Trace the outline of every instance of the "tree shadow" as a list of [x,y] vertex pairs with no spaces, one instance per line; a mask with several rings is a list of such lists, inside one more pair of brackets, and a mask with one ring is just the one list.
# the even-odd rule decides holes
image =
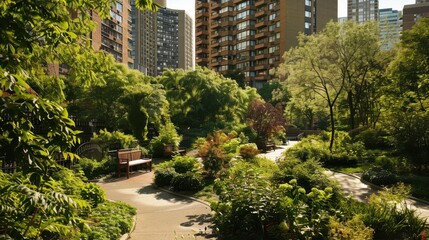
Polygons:
[[141,187],[138,191],[139,194],[147,194],[154,195],[155,199],[160,200],[164,200],[177,203],[177,202],[186,203],[190,203],[194,202],[193,200],[182,196],[177,195],[173,193],[167,192],[158,188],[153,184],[152,185]]
[[215,237],[215,235],[212,230],[213,226],[212,225],[212,218],[210,214],[201,214],[197,215],[187,215],[188,221],[181,223],[180,225],[184,227],[191,227],[195,226],[199,227],[199,232],[194,235],[196,236],[201,236],[205,238],[210,239]]

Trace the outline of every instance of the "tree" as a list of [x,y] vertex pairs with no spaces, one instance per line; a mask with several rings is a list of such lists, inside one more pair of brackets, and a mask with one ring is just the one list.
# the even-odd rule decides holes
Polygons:
[[400,48],[395,57],[388,70],[390,74],[390,82],[389,87],[385,88],[384,105],[385,110],[384,122],[394,137],[397,149],[402,153],[408,156],[416,167],[421,171],[429,164],[429,110],[429,48],[427,44],[429,41],[429,19],[423,18],[411,29],[403,32]]
[[339,31],[328,34],[327,32],[331,30],[333,23],[329,23],[322,33],[308,36],[300,35],[298,39],[299,43],[297,48],[293,48],[284,54],[285,62],[280,65],[279,70],[279,74],[283,76],[288,76],[285,82],[288,88],[292,93],[292,98],[296,94],[300,94],[303,92],[314,92],[316,96],[325,102],[329,109],[331,133],[331,139],[329,149],[332,151],[335,133],[335,115],[334,108],[345,87],[345,79],[335,63],[339,57],[337,51],[331,51],[336,41],[329,35],[338,37]]
[[198,68],[194,71],[172,70],[168,69],[164,71],[163,75],[158,78],[159,83],[163,85],[166,91],[167,100],[170,104],[170,109],[172,122],[182,130],[190,128],[199,128],[205,125],[225,127],[227,125],[233,125],[236,123],[243,123],[248,104],[253,99],[258,97],[255,90],[249,88],[241,89],[235,81],[224,77],[206,68]]
[[[102,17],[107,17],[113,0],[85,0],[51,1],[44,0],[10,1],[0,1],[0,155],[4,163],[16,163],[18,174],[1,177],[0,200],[0,234],[2,238],[17,239],[66,238],[85,225],[78,215],[80,210],[87,209],[84,201],[79,201],[61,191],[51,176],[60,169],[54,158],[56,152],[73,161],[74,155],[69,152],[71,146],[78,142],[76,136],[77,132],[73,129],[74,124],[60,102],[63,84],[56,79],[48,77],[46,69],[47,63],[62,62],[64,55],[75,61],[68,62],[69,66],[79,66],[80,61],[93,52],[86,44],[86,37],[93,25],[88,12],[95,11]],[[38,94],[32,89],[29,83],[47,86],[45,80],[51,80],[59,87],[58,94],[51,96],[56,102]],[[96,78],[92,63],[75,69],[77,73],[86,72],[86,75],[75,75],[86,85],[90,85]],[[140,0],[140,6],[153,6],[152,0]],[[79,17],[73,19],[69,12],[75,12]]]
[[257,134],[256,143],[260,149],[266,149],[266,145],[268,141],[273,135],[274,133],[278,133],[284,130],[286,124],[282,114],[282,109],[280,104],[274,107],[269,103],[265,103],[259,100],[254,100],[249,106],[247,117],[248,124]]
[[[329,109],[331,134],[331,142],[330,147],[331,152],[336,129],[335,116],[340,113],[343,106],[347,106],[348,117],[348,128],[353,129],[362,124],[375,124],[379,115],[372,112],[380,109],[375,107],[379,97],[376,93],[378,84],[379,74],[383,69],[377,61],[379,50],[378,36],[375,23],[358,24],[352,21],[341,24],[332,22],[328,24],[322,32],[310,36],[300,35],[298,47],[290,50],[284,55],[285,61],[279,68],[279,75],[286,79],[285,83],[292,94],[292,98],[309,96],[313,99],[319,99],[325,103]],[[305,93],[313,91],[315,95]],[[341,105],[338,103],[346,103]]]

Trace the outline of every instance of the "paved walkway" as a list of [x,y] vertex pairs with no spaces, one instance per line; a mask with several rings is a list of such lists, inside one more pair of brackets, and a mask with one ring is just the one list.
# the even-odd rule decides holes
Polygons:
[[119,178],[109,182],[102,182],[98,184],[106,191],[106,197],[111,200],[120,201],[125,202],[137,208],[136,225],[130,236],[133,239],[139,240],[143,239],[158,240],[185,239],[205,239],[210,238],[205,235],[211,232],[208,228],[210,221],[210,207],[203,203],[169,193],[156,188],[152,185],[153,179],[153,172],[143,172],[139,173],[133,173],[129,179],[123,178]]

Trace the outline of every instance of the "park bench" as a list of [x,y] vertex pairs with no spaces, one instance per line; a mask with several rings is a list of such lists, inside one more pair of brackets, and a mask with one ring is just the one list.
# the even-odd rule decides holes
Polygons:
[[268,142],[265,147],[266,151],[271,150],[275,150],[276,148],[276,147],[275,143],[271,142]]
[[152,156],[150,155],[144,155],[140,149],[119,149],[117,152],[117,158],[118,162],[117,169],[117,174],[119,178],[121,174],[121,169],[124,168],[126,169],[126,173],[127,179],[129,178],[129,174],[130,170],[131,167],[144,164],[148,166],[150,172],[152,169]]

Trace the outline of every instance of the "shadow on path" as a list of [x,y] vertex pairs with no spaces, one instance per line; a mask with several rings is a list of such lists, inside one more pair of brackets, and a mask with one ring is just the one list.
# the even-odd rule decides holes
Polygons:
[[190,199],[182,197],[166,192],[156,188],[152,185],[148,185],[150,186],[145,186],[141,188],[137,191],[139,195],[140,194],[147,194],[154,195],[155,199],[160,200],[164,200],[175,203],[181,202],[179,203],[190,203],[188,204],[195,202],[191,199]]

